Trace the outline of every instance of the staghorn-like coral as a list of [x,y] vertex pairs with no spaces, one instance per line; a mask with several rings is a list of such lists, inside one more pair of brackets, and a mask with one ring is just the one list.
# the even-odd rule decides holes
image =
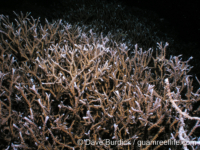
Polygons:
[[[94,33],[90,27],[73,25],[59,21],[50,24],[46,19],[46,26],[38,25],[38,20],[28,18],[28,13],[25,17],[21,14],[16,21],[14,26],[7,17],[1,16],[0,33],[0,121],[0,139],[5,142],[0,145],[1,149],[114,149],[170,149],[187,149],[186,144],[176,145],[155,145],[152,143],[141,145],[137,144],[141,141],[172,140],[189,141],[198,140],[195,130],[199,125],[199,117],[193,117],[193,110],[192,105],[199,100],[199,90],[193,92],[192,82],[187,74],[191,68],[188,64],[189,61],[181,61],[181,56],[173,56],[168,59],[166,57],[166,51],[168,44],[159,43],[155,56],[152,49],[144,51],[136,45],[134,48],[130,48],[124,43],[117,38],[119,34],[112,34]],[[109,139],[111,141],[123,141],[127,143],[123,144],[110,144],[105,142]],[[197,145],[190,144],[188,147],[198,148]],[[79,141],[87,138],[86,142],[80,144]],[[191,123],[191,120],[198,120],[197,122]],[[97,142],[88,144],[88,141]],[[194,113],[198,114],[199,110]]]

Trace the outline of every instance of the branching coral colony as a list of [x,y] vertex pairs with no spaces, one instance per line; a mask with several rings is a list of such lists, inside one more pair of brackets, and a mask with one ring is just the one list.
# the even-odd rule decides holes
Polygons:
[[[188,64],[189,61],[181,61],[180,56],[176,56],[166,59],[165,56],[167,44],[158,43],[157,55],[153,57],[153,50],[144,51],[136,46],[133,50],[129,49],[126,44],[114,41],[111,34],[106,35],[94,33],[86,26],[79,27],[58,21],[52,24],[47,22],[45,26],[38,26],[38,20],[27,18],[28,14],[24,17],[22,13],[21,16],[17,15],[16,25],[11,24],[8,18],[2,15],[1,18],[0,33],[1,37],[0,42],[0,127],[0,138],[4,145],[0,145],[1,149],[118,149],[141,149],[145,150],[152,149],[186,149],[190,148],[197,149],[199,144],[197,134],[195,134],[196,128],[199,127],[200,118],[192,116],[192,104],[196,103],[199,99],[199,90],[193,92],[192,82],[187,74],[191,68]],[[156,144],[152,143],[159,140],[166,142],[172,141],[189,142],[178,144]],[[108,139],[113,142],[122,140],[125,144],[116,143],[112,144],[106,143]],[[141,141],[149,141],[151,142],[141,145],[135,143]],[[80,140],[88,139],[87,141],[80,144]],[[88,145],[88,141],[93,142]],[[191,120],[196,121],[192,123]]]

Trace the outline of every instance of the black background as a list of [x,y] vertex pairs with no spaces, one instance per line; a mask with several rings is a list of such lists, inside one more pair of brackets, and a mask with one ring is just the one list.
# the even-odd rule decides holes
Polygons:
[[[199,2],[196,0],[185,1],[181,0],[106,0],[109,1],[119,2],[126,5],[128,9],[134,9],[133,7],[139,8],[145,11],[151,11],[156,13],[160,17],[160,21],[165,21],[170,24],[167,28],[174,28],[174,34],[180,42],[178,46],[182,44],[183,50],[178,50],[176,54],[183,54],[184,57],[188,59],[191,55],[195,58],[190,62],[190,65],[194,66],[193,72],[192,74],[197,76],[200,78],[199,60],[200,58],[200,15]],[[45,18],[49,19],[53,18],[58,17],[62,18],[62,14],[65,9],[61,2],[66,0],[7,0],[3,0],[0,4],[0,14],[9,15],[9,16],[13,15],[13,10],[17,12],[23,11],[23,13],[27,12],[31,12],[31,14],[34,18],[41,17],[41,22]],[[73,5],[81,1],[91,1],[89,0],[71,0]],[[99,0],[90,0],[93,1],[101,1]],[[51,13],[56,11],[56,13]]]

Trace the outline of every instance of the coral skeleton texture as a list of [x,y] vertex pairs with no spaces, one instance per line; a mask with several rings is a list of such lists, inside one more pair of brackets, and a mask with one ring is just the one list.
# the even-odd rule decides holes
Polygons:
[[[116,41],[116,35],[99,33],[95,33],[92,29],[85,25],[80,26],[72,25],[61,20],[51,23],[46,20],[45,26],[39,25],[39,20],[32,18],[28,18],[28,12],[25,16],[21,15],[17,15],[16,24],[10,23],[9,18],[2,15],[0,23],[0,138],[4,145],[0,145],[1,149],[75,149],[141,149],[145,150],[154,149],[178,149],[182,148],[185,150],[189,148],[197,149],[199,143],[195,131],[199,126],[200,118],[193,116],[193,104],[200,100],[199,90],[193,92],[192,82],[188,73],[192,67],[188,64],[191,57],[186,61],[182,61],[180,56],[172,56],[167,59],[166,56],[168,43],[159,43],[155,53],[153,49],[144,50],[136,44],[132,49],[125,43]],[[155,145],[151,144],[138,146],[137,144],[118,145],[110,145],[105,143],[106,139],[113,141],[117,141],[121,140],[133,143],[141,140],[150,141],[160,140],[164,141],[171,140],[189,141],[189,145],[184,144],[180,145]],[[81,145],[77,142],[86,139],[93,141],[105,141],[101,144],[92,144],[88,145],[84,141]],[[192,141],[197,141],[196,145],[192,145]],[[195,121],[192,127],[190,121]]]

